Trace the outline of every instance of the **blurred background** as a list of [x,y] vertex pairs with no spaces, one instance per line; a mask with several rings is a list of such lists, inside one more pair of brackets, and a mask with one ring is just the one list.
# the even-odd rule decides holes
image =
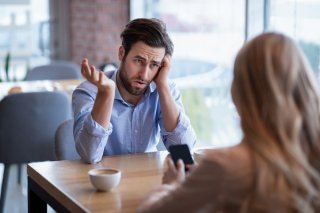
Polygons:
[[[230,96],[230,88],[232,77],[233,61],[238,50],[247,40],[262,32],[269,31],[278,31],[286,34],[294,39],[305,53],[319,83],[320,59],[320,0],[0,0],[0,82],[24,81],[29,70],[37,66],[45,65],[58,60],[68,61],[80,64],[83,57],[87,57],[92,64],[103,69],[108,69],[118,65],[117,52],[120,45],[120,33],[128,21],[140,17],[154,17],[163,20],[172,39],[175,47],[172,64],[171,77],[177,84],[181,91],[185,109],[198,136],[197,147],[220,146],[227,146],[239,143],[241,136],[238,117]],[[27,212],[27,194],[26,179],[23,179],[22,187],[16,183],[17,170],[11,170],[12,174],[9,182],[7,199],[4,212]],[[0,175],[3,169],[0,164]]]
[[[233,61],[236,53],[246,40],[264,31],[280,31],[290,36],[297,41],[307,56],[318,79],[319,78],[320,62],[320,0],[130,0],[0,0],[0,78],[4,81],[24,80],[27,72],[33,67],[49,63],[53,60],[68,60],[80,64],[82,58],[87,57],[94,65],[99,66],[110,63],[118,65],[117,52],[120,42],[120,32],[129,20],[141,17],[155,17],[164,21],[175,46],[171,76],[181,89],[185,109],[198,136],[197,146],[221,146],[234,144],[239,142],[241,135],[239,127],[238,118],[230,97],[230,89]],[[6,79],[5,66],[10,59],[8,70],[10,76]]]

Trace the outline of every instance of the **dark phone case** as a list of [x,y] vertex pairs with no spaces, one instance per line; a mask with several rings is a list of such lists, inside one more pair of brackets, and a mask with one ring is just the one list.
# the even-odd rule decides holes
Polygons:
[[[193,164],[194,162],[191,155],[188,145],[184,144],[180,144],[182,145],[171,145],[169,148],[169,150],[171,157],[177,167],[177,163],[178,159],[182,159],[185,165],[189,164]],[[187,168],[184,169],[187,171]]]

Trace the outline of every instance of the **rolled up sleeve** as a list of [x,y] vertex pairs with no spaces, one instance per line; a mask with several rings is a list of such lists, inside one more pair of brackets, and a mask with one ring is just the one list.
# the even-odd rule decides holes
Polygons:
[[196,135],[193,129],[189,119],[187,115],[185,114],[184,110],[184,106],[183,106],[180,93],[173,82],[171,82],[170,87],[171,93],[179,109],[179,114],[178,123],[176,127],[173,131],[169,132],[164,129],[162,125],[162,120],[160,123],[162,140],[167,149],[172,145],[181,144],[187,144],[191,150],[193,148],[196,142]]
[[96,89],[89,84],[87,81],[84,85],[80,85],[74,92],[72,98],[72,103],[74,114],[74,136],[76,149],[81,158],[86,162],[91,163],[95,163],[99,162],[102,158],[106,144],[107,144],[108,138],[111,133],[113,128],[111,122],[107,130],[103,127],[92,118],[91,113],[96,93]]

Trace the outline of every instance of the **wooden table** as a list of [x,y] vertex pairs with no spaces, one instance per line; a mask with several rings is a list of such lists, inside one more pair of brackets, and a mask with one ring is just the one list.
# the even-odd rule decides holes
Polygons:
[[[59,212],[135,212],[137,207],[150,190],[161,184],[164,160],[168,153],[166,150],[162,152],[105,157],[99,164],[87,164],[80,161],[57,161],[33,163],[28,164],[27,170],[28,178],[28,202],[29,212],[46,212],[46,203]],[[120,169],[122,173],[120,184],[112,192],[99,192],[95,190],[89,181],[88,171],[93,168],[100,168],[103,167]]]
[[85,80],[81,79],[69,79],[67,80],[47,80],[29,81],[7,82],[1,82],[0,85],[0,100],[10,93],[10,90],[15,87],[16,88],[14,92],[17,92],[17,87],[20,93],[21,92],[27,92],[48,91],[64,91],[68,93],[71,96],[72,91],[82,82]]

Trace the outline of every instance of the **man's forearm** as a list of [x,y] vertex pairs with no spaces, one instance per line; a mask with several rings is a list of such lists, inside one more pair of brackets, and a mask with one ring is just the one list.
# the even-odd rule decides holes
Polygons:
[[90,113],[86,113],[79,116],[75,116],[80,119],[75,119],[74,128],[74,135],[77,151],[81,158],[86,162],[91,163],[95,163],[100,161],[103,155],[106,144],[109,136],[111,132],[109,129],[107,130],[95,122],[92,117]]
[[176,127],[178,123],[179,114],[179,110],[171,94],[169,86],[167,83],[165,83],[161,85],[157,85],[160,101],[160,105],[162,113],[163,121],[163,125],[166,131],[173,131]]
[[108,128],[111,118],[112,110],[114,99],[114,94],[108,94],[104,92],[98,92],[96,96],[96,98],[92,111],[92,116],[95,121],[105,128]]

